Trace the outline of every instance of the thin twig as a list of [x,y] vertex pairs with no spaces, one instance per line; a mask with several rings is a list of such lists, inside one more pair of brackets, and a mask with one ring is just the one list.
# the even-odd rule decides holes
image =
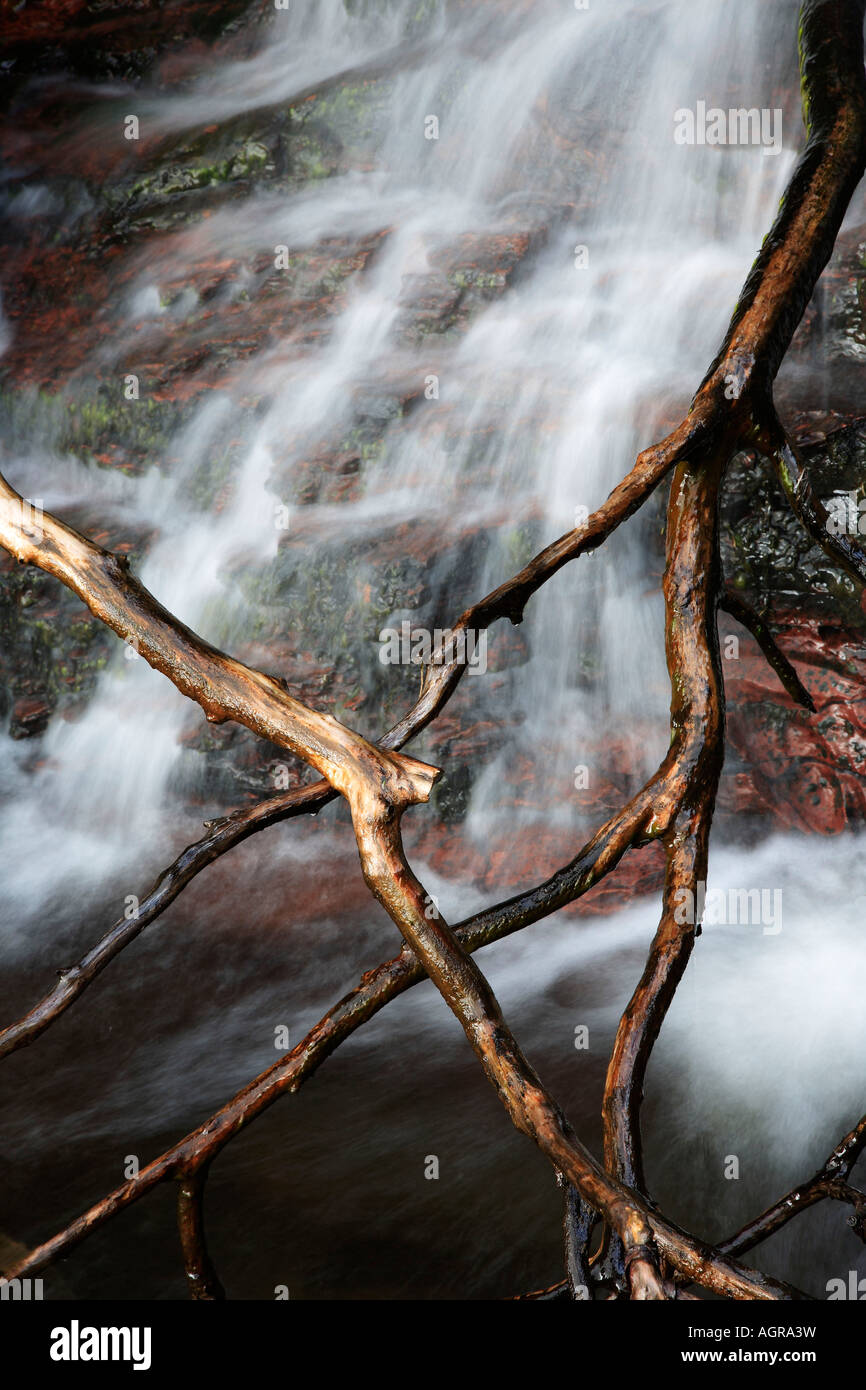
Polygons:
[[718,605],[752,634],[772,669],[778,677],[783,687],[795,702],[814,713],[816,708],[813,700],[793,665],[779,648],[765,620],[738,595],[729,590],[721,594]]
[[204,1192],[208,1169],[204,1167],[180,1181],[178,1189],[178,1225],[190,1295],[194,1301],[216,1301],[225,1299],[225,1293],[211,1261],[205,1238],[203,1208]]

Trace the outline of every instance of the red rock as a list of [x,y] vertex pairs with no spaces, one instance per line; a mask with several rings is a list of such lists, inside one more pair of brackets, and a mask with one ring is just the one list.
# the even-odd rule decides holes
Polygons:
[[46,726],[51,712],[49,705],[43,699],[36,697],[21,697],[15,701],[12,711],[9,733],[12,738],[20,739],[34,736],[42,732]]

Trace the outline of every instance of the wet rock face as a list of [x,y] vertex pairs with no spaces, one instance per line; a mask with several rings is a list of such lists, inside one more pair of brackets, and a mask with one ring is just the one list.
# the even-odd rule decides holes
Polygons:
[[185,40],[214,40],[248,11],[248,0],[145,0],[105,0],[97,5],[88,0],[30,0],[23,4],[3,4],[4,65],[6,78],[24,80],[33,74],[66,71],[91,78],[138,78],[151,69],[161,53]]
[[[813,543],[794,515],[771,469],[761,460],[740,455],[732,464],[725,482],[722,552],[724,568],[731,585],[755,607],[803,605],[807,610],[856,629],[862,623],[861,592],[855,581],[836,568],[822,549]],[[847,426],[825,418],[821,423],[830,431],[826,433],[807,417],[800,425],[800,439],[813,441],[802,446],[815,492],[832,511],[831,522],[866,535],[866,516],[858,507],[866,493],[866,417]]]
[[[780,686],[751,637],[723,616],[721,644],[728,702],[729,749],[719,809],[737,815],[770,815],[779,827],[829,834],[866,819],[864,791],[866,716],[863,693],[866,653],[866,625],[861,588],[829,561],[795,519],[774,476],[760,461],[739,457],[726,480],[722,563],[730,583],[757,611],[768,615],[781,650],[793,661],[817,708],[813,714],[795,705]],[[843,498],[846,524],[858,533],[866,454],[866,419],[845,426],[816,413],[800,422],[800,436],[815,441],[803,447],[815,491],[826,505]]]
[[[52,715],[74,720],[93,690],[99,675],[120,642],[70,591],[33,566],[21,566],[5,550],[0,555],[0,707],[9,717],[8,731],[14,739],[27,739],[44,732]],[[146,543],[142,536],[133,541],[127,531],[107,530],[98,518],[85,514],[69,517],[70,523],[105,547],[133,557],[142,553]]]
[[826,624],[801,609],[776,608],[774,615],[779,644],[795,665],[816,706],[815,714],[798,707],[780,690],[754,642],[741,639],[738,657],[725,663],[729,745],[728,764],[720,798],[720,810],[739,816],[771,816],[777,828],[832,835],[866,820],[866,704],[863,681],[866,674],[866,643],[861,623],[859,632],[845,632],[835,623]]
[[[350,232],[311,246],[260,246],[253,226],[226,240],[219,218],[249,197],[297,197],[312,183],[369,168],[394,73],[372,69],[172,137],[146,130],[135,144],[120,138],[127,96],[82,109],[80,97],[57,73],[154,79],[181,88],[215,38],[237,54],[257,43],[256,14],[239,3],[89,6],[28,4],[13,13],[9,35],[10,110],[0,120],[0,142],[9,162],[0,272],[13,341],[4,361],[0,411],[7,441],[30,436],[37,415],[49,446],[96,468],[138,474],[154,465],[172,473],[179,434],[201,402],[229,388],[242,403],[237,424],[190,473],[187,490],[196,507],[218,515],[269,395],[255,363],[269,349],[296,352],[327,339],[352,287],[373,272],[388,230]],[[427,628],[453,620],[480,593],[466,577],[480,573],[491,542],[487,530],[456,515],[448,528],[396,522],[387,535],[334,546],[313,511],[363,497],[365,480],[386,462],[432,387],[394,371],[393,380],[357,390],[348,416],[322,438],[287,437],[274,459],[274,487],[292,516],[290,533],[267,566],[239,559],[230,576],[249,601],[251,620],[236,655],[285,677],[302,698],[373,734],[399,716],[417,695],[419,670],[381,662],[379,632],[407,621]],[[866,711],[860,696],[866,635],[858,590],[805,536],[763,463],[741,456],[730,469],[723,504],[723,564],[729,583],[769,618],[816,699],[814,716],[794,707],[748,635],[723,618],[723,636],[737,638],[737,656],[724,656],[731,741],[718,806],[730,828],[757,820],[829,834],[866,817],[862,782]],[[432,355],[465,334],[484,307],[513,292],[550,239],[565,208],[578,206],[592,130],[575,140],[566,90],[541,101],[527,155],[550,164],[546,188],[503,204],[502,226],[445,239],[426,249],[426,270],[405,278],[399,301],[398,340]],[[866,340],[866,238],[856,229],[844,235],[800,329],[779,384],[780,407],[806,452],[820,496],[849,496],[856,515],[866,492],[862,380]],[[0,556],[0,709],[15,739],[38,737],[54,713],[73,718],[117,643],[61,586]],[[464,820],[476,777],[504,738],[482,685],[467,679],[456,701],[429,732],[424,752],[448,769],[435,794],[429,854],[447,868],[447,826]],[[202,769],[195,795],[236,803],[301,779],[302,770],[240,728],[191,732],[184,743]],[[632,747],[603,731],[592,757],[607,772],[579,797],[587,825],[598,823],[634,791]],[[541,829],[521,854],[478,856],[477,879],[501,889],[569,859],[574,837]],[[532,655],[524,635],[500,622],[491,635],[490,668],[503,690]],[[92,513],[67,518],[101,543],[140,560],[152,538]],[[422,437],[444,451],[476,427],[444,401]],[[529,518],[507,542],[509,569],[516,569],[549,538]],[[502,804],[525,805],[533,767],[511,769]],[[471,453],[472,479],[485,479],[485,436],[480,428]],[[586,651],[577,684],[592,688],[597,653]],[[410,68],[420,22],[399,59]],[[56,81],[27,87],[27,79],[49,71]],[[132,409],[124,387],[131,375],[139,393]]]

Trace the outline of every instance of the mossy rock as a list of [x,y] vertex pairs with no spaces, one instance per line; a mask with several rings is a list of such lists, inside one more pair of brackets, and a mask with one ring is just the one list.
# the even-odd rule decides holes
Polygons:
[[[725,481],[722,504],[722,561],[727,580],[761,609],[778,598],[805,603],[811,612],[833,616],[838,623],[861,627],[860,587],[810,538],[794,514],[769,464],[740,455],[732,464]],[[851,493],[857,501],[866,494],[866,421],[837,430],[824,441],[802,450],[815,493],[826,503],[835,493]]]

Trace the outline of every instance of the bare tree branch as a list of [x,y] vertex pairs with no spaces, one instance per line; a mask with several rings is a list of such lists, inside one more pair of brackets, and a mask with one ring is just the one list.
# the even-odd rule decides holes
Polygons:
[[[866,1195],[849,1186],[847,1181],[866,1144],[866,1115],[841,1141],[822,1166],[808,1181],[787,1193],[759,1216],[750,1221],[736,1233],[719,1244],[718,1249],[728,1255],[739,1256],[769,1237],[802,1211],[822,1200],[832,1198],[850,1203],[855,1207],[857,1221],[862,1227],[866,1213]],[[866,1225],[860,1233],[866,1238]]]
[[751,633],[784,688],[794,701],[815,713],[815,704],[793,665],[779,648],[765,620],[738,595],[729,590],[720,596],[719,607],[726,611]]
[[205,1237],[203,1209],[204,1192],[208,1168],[203,1166],[193,1174],[181,1179],[178,1189],[178,1224],[190,1294],[194,1301],[216,1301],[225,1299],[225,1294],[208,1253]]

